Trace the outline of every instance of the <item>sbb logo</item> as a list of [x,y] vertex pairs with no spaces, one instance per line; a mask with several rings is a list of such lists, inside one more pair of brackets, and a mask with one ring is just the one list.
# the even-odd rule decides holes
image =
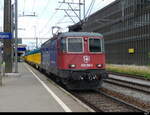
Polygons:
[[83,59],[84,63],[89,63],[91,59],[90,60],[90,56],[83,56]]

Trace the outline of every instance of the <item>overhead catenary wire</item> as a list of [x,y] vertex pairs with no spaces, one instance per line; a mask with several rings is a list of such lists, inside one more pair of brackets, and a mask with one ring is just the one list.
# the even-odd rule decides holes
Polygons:
[[43,32],[45,29],[49,24],[48,23],[53,19],[57,12],[58,11],[55,11],[52,16],[51,16],[47,22],[39,32],[40,34],[43,33]]
[[[62,18],[60,18],[60,20],[59,20],[55,23],[55,26],[58,26],[59,25],[60,26],[60,24],[62,24],[62,23],[71,23],[72,22],[74,24],[71,20],[70,22],[64,21],[66,17],[64,16]],[[43,35],[46,35],[51,32],[52,30],[50,29],[44,34]],[[68,28],[68,25],[65,27],[60,29],[65,29],[65,28]],[[64,22],[63,21],[64,21]]]
[[[73,9],[70,4],[72,2],[66,2],[65,0],[62,2],[59,3],[67,3],[68,6],[68,10],[70,7],[72,10],[73,11],[74,11],[74,12],[78,18],[79,18],[74,10]],[[72,18],[70,15],[67,11],[67,10],[64,10],[65,12],[71,19],[74,24],[76,23]],[[47,33],[46,31],[46,34],[49,33],[50,30],[49,29]],[[74,4],[74,0],[72,0],[73,5]],[[41,34],[43,32],[43,28],[41,33],[41,30],[40,32]],[[45,32],[41,35],[46,35],[44,34]],[[60,7],[59,6],[59,8],[60,8]],[[81,19],[80,20],[81,22]],[[47,27],[47,24],[46,25]],[[67,27],[68,27],[68,26],[67,25]]]
[[24,2],[23,13],[25,12],[26,2],[26,0],[24,0]]
[[91,8],[88,16],[92,14],[91,13],[94,7],[96,0],[94,0],[93,3],[92,7]]
[[[47,28],[49,27],[47,26],[50,26],[50,21],[52,21],[52,18],[53,20],[57,12],[56,10],[53,14],[52,13],[50,17],[46,19],[48,21],[44,21],[44,25],[43,23],[42,27],[40,27],[40,29],[38,31],[39,35],[43,35],[44,34],[46,29],[51,30]],[[45,1],[47,3],[43,5],[45,5],[45,6],[40,12],[38,11],[40,15],[40,17],[37,18],[41,18],[42,15],[43,16],[45,12],[45,14],[48,13],[44,10],[47,10],[48,6],[51,6],[48,4],[52,1],[49,0]],[[86,11],[87,15],[86,13],[87,16],[91,14],[89,13],[91,13],[95,3],[95,0],[92,0],[92,1],[89,8],[87,12]],[[71,0],[72,2],[76,2],[76,0]],[[28,5],[24,5],[24,10],[25,12],[25,7]],[[24,0],[24,4],[26,1],[28,0]],[[62,4],[58,7],[60,8]],[[32,10],[34,9],[33,7]],[[69,9],[69,6],[68,7]]]
[[[36,13],[34,11],[35,10],[35,6],[36,6],[36,0],[33,0],[33,2],[27,0],[24,0],[23,12],[22,12],[24,14],[20,15],[21,17],[28,17],[29,15],[30,17],[35,17],[36,16]],[[28,10],[26,10],[26,7],[28,3],[31,2],[32,5],[31,5],[32,7],[28,8]],[[30,27],[31,24],[29,22],[26,27]],[[27,11],[30,12],[29,14],[26,14]],[[31,13],[31,14],[30,13]]]
[[49,0],[47,0],[46,5],[43,9],[40,14],[43,14],[41,15],[42,17],[45,13],[45,10],[48,8],[49,4],[51,1]]
[[64,15],[61,19],[60,17],[60,21],[59,19],[55,24],[56,27],[61,21],[62,21],[66,18],[65,17]]
[[86,13],[86,17],[88,17],[90,15],[96,1],[97,0],[92,0],[90,5]]
[[[46,1],[48,2],[45,2],[45,5],[41,11],[40,13],[38,10],[38,8],[35,9],[35,12],[39,12],[39,15],[41,15],[37,17],[37,20],[40,20],[44,15],[48,7],[49,6],[51,5],[49,5],[51,1],[49,0]],[[37,26],[39,26],[39,21],[37,21]],[[38,34],[40,35],[39,31]],[[37,5],[38,5],[38,4],[37,3]],[[33,10],[32,11],[33,13]],[[38,31],[38,30],[37,29],[37,31]]]
[[[53,19],[56,14],[57,14],[58,10],[55,10],[55,11],[51,16],[47,22],[39,32],[39,34],[43,33],[43,32],[47,26],[48,26],[50,21]],[[62,2],[59,7],[59,9],[62,5]]]
[[36,4],[35,0],[33,0],[32,11],[33,13],[34,11],[34,7],[35,9]]

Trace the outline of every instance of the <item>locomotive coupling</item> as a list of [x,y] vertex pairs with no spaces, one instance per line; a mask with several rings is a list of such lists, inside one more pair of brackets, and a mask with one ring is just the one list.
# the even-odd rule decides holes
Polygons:
[[98,79],[96,78],[98,77],[94,74],[90,73],[84,73],[84,74],[80,76],[80,80],[89,80],[90,81]]

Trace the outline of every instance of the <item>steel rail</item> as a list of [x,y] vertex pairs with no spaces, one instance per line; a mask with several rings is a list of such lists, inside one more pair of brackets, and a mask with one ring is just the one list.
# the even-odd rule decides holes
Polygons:
[[107,71],[108,73],[109,74],[121,76],[133,78],[139,79],[143,80],[150,81],[150,78],[144,78],[144,76],[139,75],[135,75],[122,73],[117,72]]
[[104,112],[104,111],[92,104],[88,101],[82,97],[72,91],[67,91],[69,92],[73,95],[84,103],[88,105],[90,107],[97,112]]
[[126,102],[122,100],[115,97],[109,95],[99,90],[95,90],[96,92],[101,94],[107,97],[112,99],[113,100],[128,106],[139,111],[140,112],[149,113],[149,112],[143,109],[132,104]]
[[[150,87],[138,84],[140,84],[132,83],[132,82],[121,81],[121,80],[112,81],[112,80],[104,80],[104,82],[109,83],[109,84],[113,84],[114,85],[120,86],[125,88],[129,88],[129,89],[136,90],[136,91],[139,91],[144,93],[147,93],[150,94],[150,90],[146,90],[146,89],[141,89],[143,87],[143,88],[150,88]],[[118,81],[123,83],[117,83]],[[139,88],[139,85],[141,88]],[[137,88],[136,86],[138,86]],[[123,84],[124,83],[124,84]],[[132,85],[132,86],[131,85]],[[133,86],[134,85],[134,86]]]
[[[135,85],[139,85],[138,86],[150,88],[150,85],[138,83],[133,81],[129,81],[120,79],[112,78],[109,77],[109,79],[121,82],[128,83]],[[136,78],[135,78],[135,79],[139,80]],[[127,79],[128,79],[128,78],[127,77]]]

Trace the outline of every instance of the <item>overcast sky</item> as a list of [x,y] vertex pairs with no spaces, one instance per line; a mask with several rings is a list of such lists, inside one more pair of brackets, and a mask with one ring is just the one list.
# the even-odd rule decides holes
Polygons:
[[[27,38],[35,38],[35,36],[39,38],[51,38],[52,34],[51,30],[52,26],[60,26],[62,29],[62,31],[67,31],[68,29],[66,28],[70,25],[73,25],[75,21],[76,22],[78,22],[78,18],[73,18],[74,22],[72,20],[68,17],[67,17],[65,12],[63,11],[56,10],[56,8],[62,8],[60,9],[68,8],[70,7],[66,4],[62,4],[58,2],[62,2],[64,0],[18,0],[19,10],[18,8],[19,20],[19,37],[24,38],[26,38],[25,42],[27,41],[29,42],[30,40],[30,45],[33,45],[35,41],[36,40],[30,39],[27,40]],[[91,14],[116,0],[95,0],[95,3],[93,8],[90,14]],[[0,31],[3,24],[3,8],[4,8],[3,4],[3,0],[0,0]],[[93,0],[85,0],[86,2],[86,13],[88,9],[92,1]],[[34,11],[37,16],[35,17],[22,17],[23,13],[23,11],[25,15],[29,15],[33,14]],[[65,0],[68,2],[77,2],[80,0]],[[76,15],[72,12],[67,12],[71,15],[75,16]],[[75,8],[78,7],[74,5],[71,7]],[[40,43],[44,42],[40,39],[39,42]],[[47,39],[43,40],[45,41]],[[83,15],[82,16],[83,18]]]

